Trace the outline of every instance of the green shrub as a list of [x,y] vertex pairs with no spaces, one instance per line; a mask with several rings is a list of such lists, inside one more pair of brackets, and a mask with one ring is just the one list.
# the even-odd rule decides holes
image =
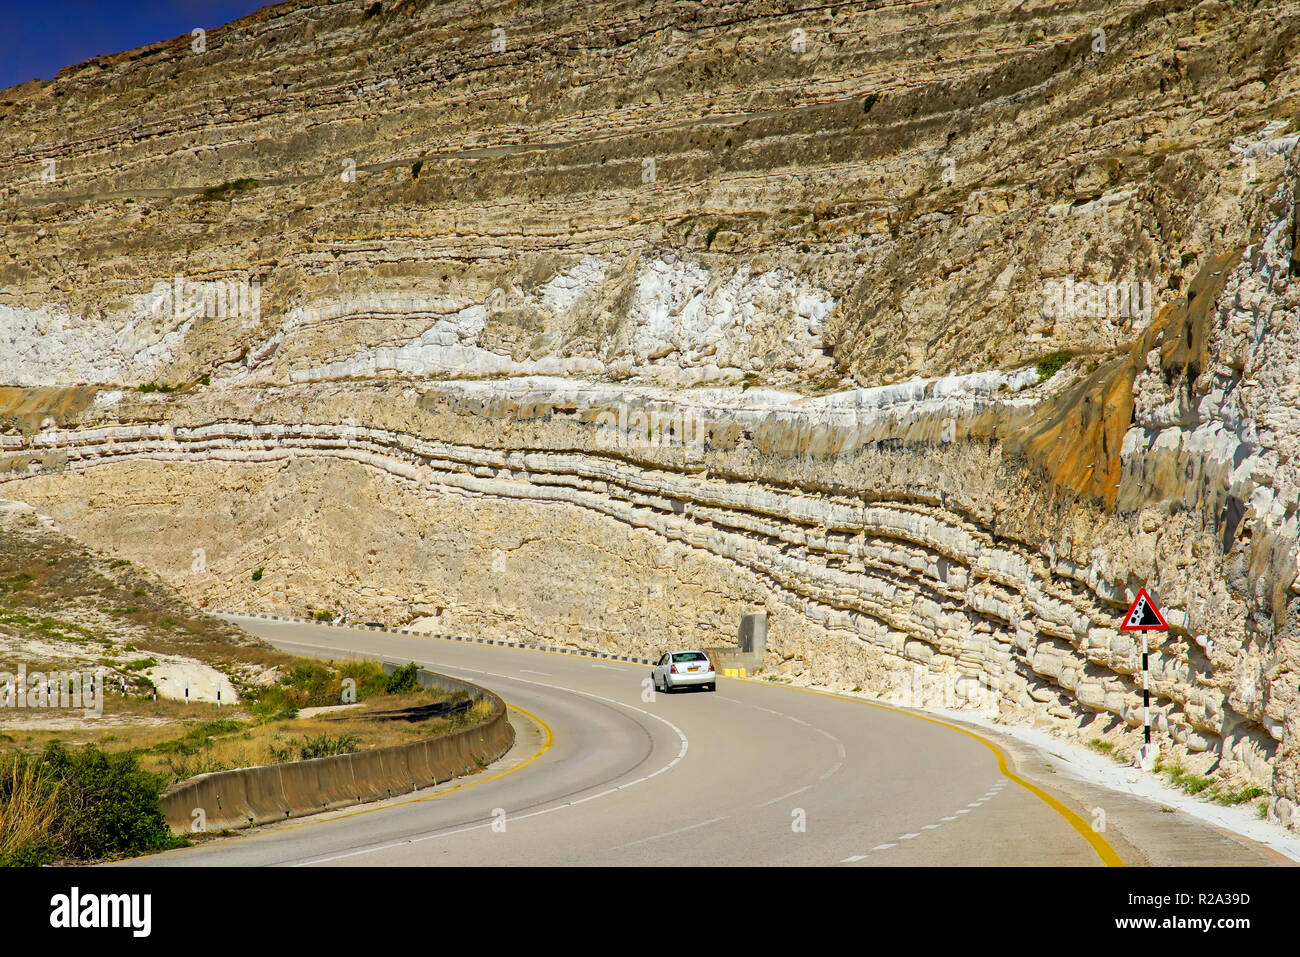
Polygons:
[[291,697],[291,702],[299,707],[308,707],[328,705],[338,703],[340,690],[340,680],[333,670],[325,666],[310,662],[303,662],[295,665],[286,677],[282,680],[282,684],[295,692]]
[[354,681],[358,701],[379,695],[408,693],[420,690],[417,665],[411,664],[387,675],[379,663],[372,661],[348,661],[336,666],[332,661],[329,665],[312,662],[299,662],[275,685],[248,688],[244,694],[244,703],[252,713],[263,719],[278,720],[295,717],[301,708],[335,705],[342,701],[343,680],[349,678]]
[[1038,373],[1040,383],[1048,380],[1060,370],[1072,357],[1071,353],[1064,351],[1058,351],[1041,358],[1036,364],[1036,369]]
[[385,694],[404,694],[413,692],[420,689],[418,678],[419,666],[413,662],[399,668],[387,676],[385,687]]
[[[1237,791],[1227,791],[1217,792],[1214,796],[1214,800],[1218,803],[1228,805],[1234,805],[1246,803],[1262,796],[1267,793],[1264,789],[1254,786],[1247,786]],[[1267,807],[1263,805],[1266,811]]]
[[290,691],[281,685],[269,685],[271,686],[251,687],[246,689],[243,696],[245,705],[251,713],[261,718],[272,720],[281,720],[284,712],[292,708],[292,714],[288,717],[295,717],[297,713]]
[[1155,767],[1155,771],[1167,773],[1174,784],[1181,787],[1189,793],[1195,795],[1216,784],[1212,778],[1196,774],[1185,769],[1179,761],[1175,760],[1167,764],[1160,760]]
[[275,685],[248,688],[244,695],[245,704],[253,714],[265,719],[278,720],[295,717],[300,708],[339,704],[341,689],[340,679],[333,669],[314,662],[300,662]]
[[346,661],[338,667],[341,678],[354,680],[358,701],[386,693],[388,677],[379,663],[371,660]]
[[252,580],[255,582],[259,581],[262,579],[264,571],[264,567],[258,567],[252,574]]
[[185,843],[173,836],[161,810],[160,798],[165,778],[140,769],[134,756],[128,753],[106,754],[91,744],[73,752],[59,742],[50,743],[39,758],[19,754],[8,760],[22,764],[35,763],[44,792],[54,811],[51,824],[44,838],[8,852],[0,863],[26,866],[59,858],[88,861],[157,851]]

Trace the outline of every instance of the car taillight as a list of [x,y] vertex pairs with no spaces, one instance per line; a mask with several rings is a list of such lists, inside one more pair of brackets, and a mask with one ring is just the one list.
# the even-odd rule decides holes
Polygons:
[[670,669],[671,673],[675,674],[677,673],[677,669],[675,665],[676,664],[673,664]]

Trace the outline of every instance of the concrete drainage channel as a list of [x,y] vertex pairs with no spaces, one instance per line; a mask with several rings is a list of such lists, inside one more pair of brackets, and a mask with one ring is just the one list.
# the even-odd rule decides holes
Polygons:
[[651,665],[650,659],[639,657],[588,651],[540,644],[438,634],[408,629],[399,629],[376,623],[358,624],[256,613],[220,612],[222,616],[233,618],[249,618],[364,630],[447,640],[535,650],[568,655]]
[[[165,817],[175,833],[241,829],[396,796],[464,776],[502,757],[514,745],[515,733],[508,720],[506,706],[500,697],[476,684],[421,669],[418,675],[421,686],[448,691],[465,691],[475,698],[493,701],[493,713],[480,724],[425,741],[283,764],[208,773],[176,784],[163,795],[161,803]],[[391,671],[397,666],[385,662],[385,670]]]

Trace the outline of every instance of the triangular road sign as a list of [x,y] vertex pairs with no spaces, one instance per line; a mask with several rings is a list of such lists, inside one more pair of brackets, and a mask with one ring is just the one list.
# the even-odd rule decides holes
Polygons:
[[1138,593],[1119,627],[1123,631],[1168,630],[1168,625],[1159,609],[1143,587]]

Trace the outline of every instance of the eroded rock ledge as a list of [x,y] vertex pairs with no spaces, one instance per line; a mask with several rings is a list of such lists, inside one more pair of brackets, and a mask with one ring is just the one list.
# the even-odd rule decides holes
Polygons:
[[[643,548],[660,572],[690,553],[695,566],[639,615],[590,615],[593,602],[622,607],[644,584],[634,569],[592,569],[602,594],[552,595],[522,630],[588,647],[650,654],[666,634],[710,644],[729,632],[737,608],[762,605],[774,616],[770,668],[797,678],[886,690],[899,670],[918,662],[939,679],[968,676],[995,690],[1010,721],[1037,718],[1132,740],[1141,722],[1140,647],[1115,627],[1137,583],[1156,589],[1174,630],[1151,661],[1157,723],[1198,765],[1262,784],[1271,783],[1274,760],[1290,741],[1286,707],[1293,691],[1276,668],[1231,640],[1206,640],[1242,618],[1228,589],[1203,587],[1221,577],[1217,533],[1192,517],[1144,514],[1136,524],[1034,487],[997,446],[969,439],[974,423],[1016,415],[980,400],[920,398],[849,411],[728,409],[714,402],[698,444],[616,430],[611,449],[609,390],[541,382],[418,386],[393,382],[222,392],[223,419],[201,396],[177,403],[126,398],[115,414],[156,421],[46,430],[6,441],[4,494],[28,499],[163,569],[209,604],[272,612],[329,606],[405,624],[438,614],[501,634],[520,629],[520,610],[475,613],[476,591],[462,576],[450,581],[417,563],[368,567],[344,529],[339,553],[307,553],[215,487],[239,488],[236,499],[268,494],[310,498],[323,480],[359,488],[365,508],[353,519],[376,524],[371,548],[401,549],[420,509],[436,510],[440,523],[464,530],[463,550],[483,552],[479,573],[503,593],[526,594],[548,567],[508,557],[553,525],[554,547],[531,546],[568,584],[587,550],[619,551],[630,566]],[[142,541],[140,524],[120,517],[144,509],[155,525]],[[357,472],[378,473],[389,492],[375,492]],[[205,573],[193,572],[193,548],[206,548]],[[246,570],[267,567],[264,587],[253,587]],[[416,549],[425,561],[439,549]]]
[[[1300,443],[1300,293],[1294,189],[1297,3],[1096,3],[783,6],[758,0],[705,7],[646,1],[623,7],[516,4],[496,45],[476,10],[452,4],[294,2],[213,31],[202,54],[178,42],[95,61],[7,93],[0,107],[0,491],[39,504],[86,538],[148,563],[214,607],[289,611],[319,607],[599,648],[650,651],[668,627],[703,644],[732,633],[737,612],[765,606],[774,616],[770,667],[791,678],[883,690],[913,662],[937,679],[963,674],[996,688],[1007,720],[1053,720],[1077,735],[1134,744],[1136,648],[1113,625],[1137,585],[1152,588],[1174,627],[1153,658],[1158,725],[1191,769],[1270,788],[1284,821],[1300,791],[1296,553]],[[1151,284],[1152,316],[1051,308],[1049,289],[1063,281]],[[239,289],[240,313],[157,308],[172,283]],[[1044,386],[1031,364],[1062,349],[1077,357]]]

